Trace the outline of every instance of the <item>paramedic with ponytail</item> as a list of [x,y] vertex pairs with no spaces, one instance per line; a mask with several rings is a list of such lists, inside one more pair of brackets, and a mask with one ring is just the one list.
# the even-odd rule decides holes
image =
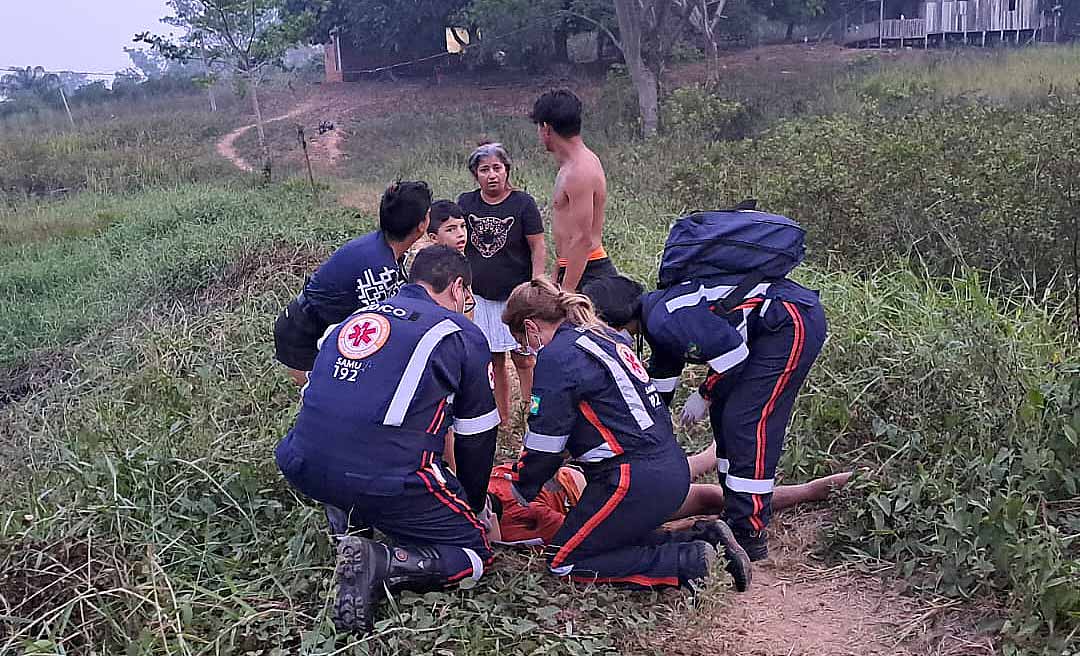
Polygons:
[[685,424],[710,416],[716,447],[718,476],[724,491],[726,520],[752,561],[768,558],[767,527],[771,518],[775,473],[797,395],[826,339],[827,321],[817,293],[787,279],[786,274],[803,259],[803,230],[789,219],[742,208],[729,211],[699,213],[677,221],[666,244],[660,270],[661,290],[643,294],[640,284],[623,277],[595,281],[583,290],[594,302],[601,316],[614,327],[641,335],[650,347],[649,375],[667,404],[671,402],[685,363],[708,365],[708,380],[689,398],[681,416]]
[[737,589],[746,590],[751,578],[749,559],[723,522],[702,522],[688,531],[664,532],[656,530],[684,503],[691,480],[685,455],[675,440],[668,411],[628,342],[600,321],[586,296],[563,291],[545,278],[520,284],[510,295],[502,318],[520,344],[538,354],[523,454],[509,476],[513,496],[523,505],[534,499],[564,463],[564,452],[582,466],[588,485],[545,551],[552,573],[585,582],[614,583],[645,589],[668,586],[688,586],[706,577],[717,549],[723,548]]
[[[434,246],[421,250],[412,264],[411,282],[390,298],[353,313],[323,336],[295,426],[276,448],[276,462],[287,480],[308,497],[344,510],[359,524],[374,527],[394,540],[395,547],[349,534],[338,541],[338,593],[333,619],[340,630],[371,631],[374,608],[384,590],[431,590],[469,578],[479,580],[492,556],[483,525],[487,485],[493,460],[499,417],[489,383],[490,356],[483,333],[462,315],[472,277],[466,257],[450,247]],[[455,434],[456,475],[443,465],[444,435],[452,424]]]

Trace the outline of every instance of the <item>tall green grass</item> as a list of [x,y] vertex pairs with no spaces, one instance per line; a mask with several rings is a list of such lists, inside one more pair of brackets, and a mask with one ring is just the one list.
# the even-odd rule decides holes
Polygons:
[[[271,448],[291,423],[298,399],[271,359],[271,320],[323,254],[371,224],[331,204],[314,203],[300,185],[266,190],[182,184],[122,197],[91,195],[7,213],[0,237],[0,357],[12,372],[45,369],[0,410],[0,440],[8,472],[0,487],[0,652],[173,654],[310,653],[636,653],[648,648],[647,632],[695,619],[682,597],[636,597],[608,590],[583,592],[553,581],[528,557],[507,557],[478,589],[401,597],[386,611],[377,636],[365,641],[335,635],[328,617],[332,556],[319,512],[291,492],[273,466]],[[826,532],[826,556],[883,567],[914,591],[932,591],[979,604],[990,596],[1006,610],[996,630],[1006,651],[1050,655],[1074,650],[1080,625],[1080,485],[1075,468],[1080,428],[1080,355],[1059,296],[1019,284],[1030,265],[1063,272],[1075,142],[1074,99],[1035,102],[1030,115],[972,100],[957,109],[948,98],[914,94],[911,117],[901,121],[864,93],[856,114],[784,122],[759,139],[719,144],[682,111],[683,134],[641,143],[605,123],[602,106],[587,117],[586,136],[608,166],[610,200],[605,240],[619,268],[650,283],[670,220],[689,210],[752,195],[808,224],[816,246],[798,278],[822,293],[832,333],[797,410],[781,470],[789,480],[858,465],[868,469],[844,498]],[[527,121],[466,106],[455,112],[403,112],[350,127],[350,173],[369,187],[400,177],[428,179],[442,198],[472,188],[463,160],[479,139],[502,139],[516,155],[516,182],[547,204],[555,169]],[[950,117],[948,151],[930,136],[941,117]],[[688,448],[704,445],[709,431],[701,427],[679,437]],[[513,457],[517,444],[503,444],[501,454]],[[994,270],[992,279],[964,265]]]
[[250,253],[259,253],[275,242],[292,240],[302,244],[330,236],[341,241],[356,233],[357,219],[340,207],[313,205],[300,184],[265,192],[191,185],[180,191],[157,191],[130,198],[84,195],[70,202],[55,204],[30,215],[47,224],[69,225],[69,216],[79,221],[92,217],[85,233],[41,242],[21,241],[0,246],[0,286],[6,299],[0,306],[0,365],[31,361],[36,353],[59,349],[79,341],[95,331],[127,320],[149,302],[188,298],[210,283],[230,265]]
[[[37,392],[32,403],[9,404],[0,414],[12,442],[33,444],[32,468],[0,483],[0,594],[7,604],[0,620],[0,652],[24,650],[28,653],[263,654],[525,653],[586,654],[638,651],[651,627],[678,622],[690,612],[684,598],[641,597],[608,589],[587,594],[554,580],[533,556],[506,554],[478,589],[398,597],[378,625],[379,636],[365,639],[335,634],[329,618],[333,556],[319,508],[297,497],[273,466],[272,448],[292,423],[299,397],[272,360],[269,331],[274,316],[301,284],[310,262],[282,258],[299,246],[317,253],[345,238],[346,229],[336,229],[334,212],[320,212],[298,194],[213,191],[195,188],[164,196],[180,207],[215,207],[235,242],[230,260],[245,251],[265,252],[268,237],[249,216],[254,202],[283,212],[262,216],[282,242],[273,261],[254,260],[246,276],[230,275],[222,260],[217,293],[151,302],[121,326],[69,349],[74,376]],[[165,263],[175,275],[208,282],[213,274],[192,271],[176,260]],[[215,258],[223,245],[210,238],[201,246]],[[145,215],[132,221],[152,226],[157,218]],[[517,447],[506,444],[501,455],[511,458]]]
[[968,49],[929,53],[912,61],[900,60],[861,80],[859,86],[861,91],[888,101],[904,100],[913,95],[941,100],[951,98],[969,98],[1020,109],[1039,104],[1048,94],[1076,92],[1080,86],[1080,46],[1069,45],[1037,48]]
[[212,115],[201,109],[167,111],[103,118],[90,123],[81,122],[74,128],[57,128],[32,122],[20,126],[18,119],[0,120],[0,230],[4,225],[11,210],[3,206],[23,206],[38,198],[53,198],[59,195],[85,191],[116,194],[236,176],[232,165],[217,156],[214,147],[216,140],[236,120],[232,113],[223,111]]

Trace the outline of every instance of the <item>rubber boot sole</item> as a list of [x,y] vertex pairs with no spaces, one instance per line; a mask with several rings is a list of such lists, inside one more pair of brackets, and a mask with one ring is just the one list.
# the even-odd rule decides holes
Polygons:
[[752,581],[752,565],[750,557],[736,539],[734,534],[728,525],[722,521],[718,521],[717,526],[720,540],[716,547],[723,547],[727,563],[726,569],[732,577],[736,592],[745,592],[749,587]]
[[336,573],[338,588],[334,609],[333,621],[338,631],[365,634],[369,633],[373,630],[374,620],[374,612],[384,577],[378,572],[379,566],[376,550],[386,550],[383,545],[364,538],[352,536],[346,536],[339,539]]

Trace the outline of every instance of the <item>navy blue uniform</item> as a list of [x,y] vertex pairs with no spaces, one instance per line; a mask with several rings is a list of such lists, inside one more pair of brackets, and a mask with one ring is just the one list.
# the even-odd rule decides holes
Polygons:
[[682,534],[655,531],[680,507],[688,492],[690,480],[686,457],[674,439],[669,412],[654,388],[645,369],[623,337],[611,332],[602,335],[563,324],[537,357],[524,453],[515,467],[514,486],[526,501],[531,501],[563,462],[565,451],[583,466],[588,485],[546,551],[552,572],[585,581],[620,583],[638,587],[676,586],[706,575],[700,552]]
[[[489,381],[490,353],[481,331],[465,318],[436,304],[422,287],[409,284],[385,302],[360,310],[326,333],[303,395],[302,406],[294,428],[277,447],[276,460],[285,477],[308,497],[348,511],[351,517],[380,530],[403,545],[436,547],[447,582],[470,576],[478,579],[492,554],[475,512],[483,507],[499,419]],[[442,452],[446,430],[453,425],[458,476],[443,466]]]
[[715,314],[716,303],[732,292],[738,283],[738,277],[728,280],[692,281],[642,296],[642,332],[652,351],[648,369],[657,388],[669,403],[685,363],[707,364],[711,371],[701,394],[710,400],[710,416],[717,447],[719,479],[724,488],[727,520],[736,529],[760,531],[770,522],[775,471],[797,394],[826,339],[827,323],[817,293],[786,279],[756,286],[730,313]]
[[395,260],[394,252],[381,232],[377,231],[349,241],[332,254],[306,283],[303,291],[279,316],[274,327],[276,358],[285,365],[301,371],[310,371],[318,351],[316,344],[328,326],[341,322],[357,309],[385,300],[397,292],[406,279],[401,263]]

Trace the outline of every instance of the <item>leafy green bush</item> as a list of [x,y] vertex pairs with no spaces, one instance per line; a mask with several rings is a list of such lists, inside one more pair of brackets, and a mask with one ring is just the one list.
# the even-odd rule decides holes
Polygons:
[[608,72],[595,107],[588,120],[589,125],[602,132],[608,138],[627,139],[640,132],[640,114],[636,92],[626,67],[622,65],[613,65]]
[[1072,252],[1080,216],[1080,98],[1055,99],[1041,110],[1023,113],[985,106],[959,106],[919,111],[900,121],[874,112],[783,122],[759,140],[712,144],[700,158],[689,158],[673,175],[674,192],[693,207],[722,206],[749,196],[760,197],[764,208],[798,218],[807,229],[815,259],[833,258],[843,265],[871,269],[899,254],[920,257],[933,273],[947,275],[966,266],[992,272],[1010,282],[1023,280],[1039,289],[1072,272]]
[[740,139],[748,135],[751,125],[751,119],[745,107],[739,102],[727,100],[710,92],[706,87],[699,85],[677,89],[666,98],[661,107],[662,124],[666,133],[680,139],[706,138],[711,140]]
[[870,468],[845,497],[841,512],[828,531],[832,556],[891,563],[895,575],[913,588],[963,598],[1000,594],[1010,610],[1003,632],[1020,645],[1033,640],[1059,646],[1080,624],[1080,552],[1075,536],[1080,525],[1080,474],[1075,465],[1080,459],[1080,348],[1056,328],[1041,303],[1029,298],[1007,301],[987,297],[985,282],[977,276],[935,282],[894,266],[867,277],[805,270],[808,285],[821,288],[832,334],[804,393],[785,457],[785,471],[799,473],[798,479],[824,472],[834,460]]

